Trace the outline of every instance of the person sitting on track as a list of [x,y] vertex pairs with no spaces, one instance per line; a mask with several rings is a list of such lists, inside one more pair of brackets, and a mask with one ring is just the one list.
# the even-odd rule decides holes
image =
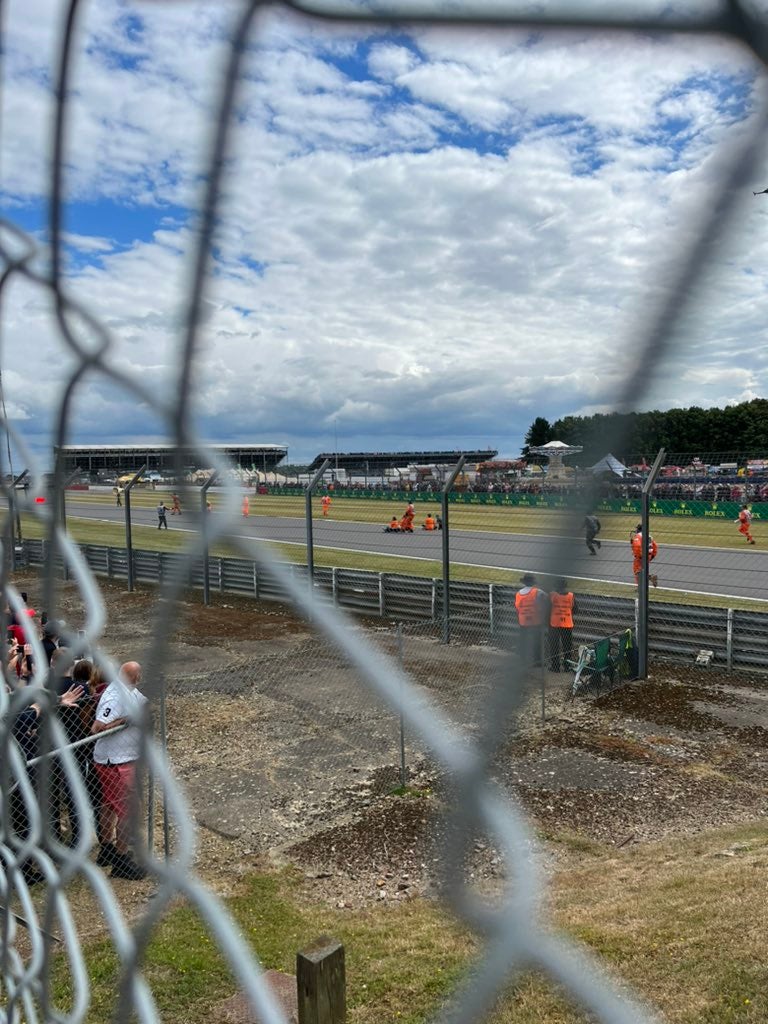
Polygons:
[[384,532],[401,532],[401,526],[400,522],[397,517],[393,515],[391,520],[388,525],[384,528]]
[[437,524],[431,513],[428,513],[422,526],[422,529],[432,531],[437,529]]

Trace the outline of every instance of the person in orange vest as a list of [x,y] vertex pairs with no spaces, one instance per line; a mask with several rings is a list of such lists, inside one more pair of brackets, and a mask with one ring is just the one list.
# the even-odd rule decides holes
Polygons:
[[[631,543],[633,555],[633,571],[635,578],[636,585],[639,585],[639,576],[642,566],[642,524],[638,523],[636,529],[631,535]],[[658,551],[658,546],[651,535],[648,542],[648,565],[649,571],[651,562],[656,558]],[[649,573],[649,580],[655,588],[658,584],[658,575]]]
[[734,522],[739,523],[739,531],[745,538],[748,543],[754,545],[755,541],[751,533],[752,512],[747,504],[743,504],[738,517]]
[[560,578],[557,588],[550,596],[549,640],[550,662],[550,670],[554,672],[567,671],[567,660],[572,654],[573,616],[577,609],[576,601],[573,593],[568,588],[568,581],[564,578]]
[[249,499],[248,495],[245,495],[242,500],[242,516],[246,518],[249,516]]
[[432,531],[437,528],[435,519],[432,517],[431,513],[428,513],[423,524],[422,529]]
[[323,517],[327,517],[329,512],[332,501],[331,497],[327,494],[322,497],[321,501],[322,511]]
[[542,626],[545,620],[547,605],[547,594],[536,586],[536,577],[527,573],[521,579],[522,586],[515,596],[515,606],[517,611],[519,627],[519,652],[521,660],[525,666],[541,665]]
[[389,523],[385,528],[385,532],[401,532],[401,523],[394,514]]
[[180,504],[180,500],[177,494],[174,493],[172,496],[172,506],[170,511],[172,515],[182,515],[182,510]]
[[413,523],[415,516],[415,511],[413,503],[409,503],[405,512],[400,522],[401,530],[404,532],[409,532],[413,533]]

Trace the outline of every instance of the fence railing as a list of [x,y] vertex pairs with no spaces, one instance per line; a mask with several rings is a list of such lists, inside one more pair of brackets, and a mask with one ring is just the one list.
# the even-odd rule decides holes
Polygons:
[[[654,657],[681,663],[691,662],[702,648],[713,652],[712,665],[728,670],[768,672],[768,614],[727,608],[711,608],[672,603],[652,603],[649,614],[649,650]],[[443,580],[344,568],[315,567],[314,588],[316,596],[356,614],[414,622],[426,622],[441,618]],[[492,645],[503,647],[513,644],[518,628],[514,601],[517,588],[506,584],[451,581],[450,598],[452,629],[458,641],[467,635]],[[260,570],[254,561],[232,557],[209,557],[208,564],[211,591],[269,600],[288,600],[288,596],[273,576]],[[636,625],[636,599],[578,593],[579,610],[574,629],[574,642],[589,641]],[[203,590],[204,568],[202,560],[192,561],[176,553],[134,550],[134,580],[155,585],[181,576],[189,586]],[[85,544],[81,550],[93,573],[113,579],[128,579],[127,549]],[[46,540],[24,540],[22,559],[29,565],[46,565],[49,558]],[[299,578],[306,578],[307,566],[293,564],[290,571]]]

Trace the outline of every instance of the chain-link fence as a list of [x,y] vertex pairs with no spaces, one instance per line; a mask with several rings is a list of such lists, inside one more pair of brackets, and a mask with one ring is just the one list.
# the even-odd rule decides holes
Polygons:
[[[84,557],[65,529],[63,499],[66,474],[58,458],[46,493],[54,500],[32,511],[51,548],[43,582],[43,605],[54,620],[60,593],[57,562],[81,592],[85,635],[109,682],[93,715],[94,763],[83,763],[67,742],[86,727],[84,704],[73,711],[75,697],[57,687],[65,675],[49,671],[43,635],[22,629],[32,671],[25,686],[10,677],[0,699],[3,907],[3,963],[5,1014],[8,1021],[83,1020],[90,1006],[91,984],[71,906],[69,885],[75,877],[91,889],[118,957],[115,1019],[158,1020],[161,1014],[142,968],[152,932],[171,902],[181,895],[195,908],[261,1021],[276,1024],[282,1017],[251,950],[194,868],[195,838],[188,808],[161,747],[152,740],[137,695],[143,690],[170,742],[172,701],[203,701],[204,692],[182,697],[166,692],[168,640],[190,567],[209,545],[222,542],[245,556],[253,554],[324,641],[305,648],[299,662],[268,679],[263,721],[278,722],[280,707],[291,703],[291,721],[311,734],[324,714],[341,738],[364,725],[365,741],[387,758],[400,741],[395,721],[402,714],[407,742],[428,753],[452,781],[445,814],[453,841],[442,851],[446,898],[458,915],[485,937],[485,949],[473,975],[442,1014],[445,1021],[481,1020],[509,976],[524,965],[544,972],[595,1018],[620,1024],[650,1017],[603,974],[593,959],[549,931],[541,907],[544,890],[527,824],[516,802],[493,784],[488,769],[501,748],[510,719],[529,705],[531,674],[518,656],[501,657],[476,644],[456,648],[420,638],[432,655],[415,668],[416,682],[398,668],[399,651],[388,656],[267,552],[238,536],[238,523],[251,514],[234,486],[219,493],[218,515],[209,519],[204,508],[184,509],[196,531],[179,542],[179,558],[151,618],[143,679],[137,662],[125,661],[120,676],[100,643],[104,627],[104,603]],[[62,344],[62,382],[54,413],[59,451],[76,419],[76,391],[82,378],[93,374],[151,410],[177,446],[180,478],[183,453],[203,449],[195,430],[192,406],[211,253],[215,241],[245,53],[251,45],[259,3],[240,4],[222,35],[225,62],[219,77],[202,199],[191,252],[175,384],[170,397],[160,396],[117,355],[110,329],[71,296],[63,263],[66,153],[71,137],[70,103],[77,86],[75,52],[84,12],[75,0],[63,12],[56,38],[55,99],[48,188],[50,248],[41,253],[36,235],[17,221],[3,221],[3,287],[20,282],[42,292],[51,303],[54,329]],[[684,242],[664,296],[632,346],[635,361],[616,390],[619,406],[645,401],[692,291],[761,151],[766,115],[761,110],[749,135],[731,146],[712,202]],[[693,15],[668,10],[604,15],[543,9],[533,20],[528,12],[490,8],[452,11],[323,7],[306,13],[328,21],[380,26],[404,22],[515,25],[526,29],[721,32],[742,42],[764,61],[765,33],[751,12],[734,3]],[[90,846],[97,822],[85,779],[92,769],[99,782],[99,817],[105,859],[111,855],[113,878],[147,871],[156,883],[155,897],[130,928]],[[494,908],[477,903],[464,878],[464,856],[479,832],[492,834],[514,881]],[[135,829],[137,782],[146,773],[160,786],[174,857],[154,857]],[[582,510],[562,520],[543,557],[510,568],[572,576],[574,537],[580,537]],[[7,481],[2,583],[10,612],[23,622],[24,603],[9,574],[19,494]],[[52,996],[50,931],[57,923],[71,974],[64,1007]],[[10,417],[3,415],[6,432],[35,481],[42,480],[44,467]],[[373,510],[358,529],[361,537],[374,531],[403,546],[416,538],[409,530],[383,535],[390,516],[403,520],[399,506],[379,517]],[[302,698],[289,680],[295,670],[312,673],[315,692]],[[333,498],[323,521],[323,547],[337,548]],[[306,543],[289,522],[279,540],[290,545]],[[415,637],[403,636],[403,661],[414,661]],[[334,753],[329,744],[317,774],[332,771]],[[149,503],[145,511],[159,533],[164,517]],[[458,717],[479,719],[470,736],[456,725]],[[286,779],[276,779],[276,800],[291,796]],[[228,664],[223,674],[235,684],[241,668]],[[120,734],[104,737],[116,719],[127,726]],[[204,686],[226,681],[209,670]],[[36,882],[45,888],[36,902],[30,893]],[[221,459],[208,458],[219,472],[227,472]],[[486,539],[471,538],[477,555]],[[202,716],[213,716],[219,705],[202,709]],[[245,793],[243,813],[254,813]],[[680,583],[693,585],[682,567]]]

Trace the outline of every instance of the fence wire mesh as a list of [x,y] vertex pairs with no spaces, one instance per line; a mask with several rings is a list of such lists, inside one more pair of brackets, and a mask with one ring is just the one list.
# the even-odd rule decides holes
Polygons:
[[[437,641],[405,633],[402,671],[397,650],[372,642],[326,601],[318,601],[303,578],[286,570],[264,545],[247,544],[236,532],[243,509],[240,489],[230,485],[217,495],[219,515],[210,519],[193,501],[185,512],[196,531],[182,546],[152,616],[141,687],[166,734],[174,716],[183,716],[182,702],[205,701],[205,689],[191,684],[185,694],[169,692],[168,642],[190,567],[208,545],[225,540],[233,551],[254,558],[308,620],[316,637],[287,669],[314,675],[314,701],[303,711],[307,730],[329,715],[337,732],[365,727],[366,743],[381,744],[382,759],[391,759],[393,721],[402,714],[412,749],[428,754],[452,781],[445,819],[452,839],[442,851],[445,895],[459,916],[485,937],[485,951],[471,979],[442,1012],[443,1021],[480,1021],[509,977],[524,966],[541,969],[594,1018],[615,1024],[650,1020],[650,1014],[605,976],[593,957],[548,930],[542,906],[545,888],[528,825],[515,800],[494,783],[491,768],[504,742],[508,722],[531,698],[530,676],[513,654],[505,657],[480,645],[439,650],[438,666],[420,664],[414,649]],[[159,785],[174,839],[172,858],[155,857],[137,830],[130,780],[119,770],[100,782],[122,834],[116,850],[134,846],[124,870],[147,870],[156,882],[156,896],[136,922],[126,922],[108,878],[91,856],[91,837],[97,828],[80,754],[67,746],[84,721],[69,710],[63,665],[50,671],[45,646],[9,573],[14,515],[6,516],[2,583],[10,614],[16,617],[32,670],[24,687],[12,675],[1,697],[2,904],[17,911],[3,913],[2,973],[6,1020],[84,1020],[90,1007],[90,982],[70,904],[69,884],[78,877],[90,888],[103,915],[121,964],[115,1019],[160,1020],[159,1008],[141,966],[155,926],[172,900],[182,894],[197,911],[261,1021],[277,1024],[283,1016],[261,974],[254,954],[218,901],[195,874],[195,832],[186,800],[134,697],[135,671],[125,666],[120,680],[104,646],[104,602],[83,554],[66,532],[61,500],[67,476],[59,458],[48,491],[53,500],[32,510],[50,545],[40,604],[55,622],[61,585],[58,563],[81,594],[85,640],[98,667],[116,691],[109,717],[127,718],[125,733],[113,737],[116,749],[133,739],[125,762],[115,750],[106,759],[110,770],[128,763]],[[110,328],[70,294],[63,262],[66,151],[74,143],[69,104],[78,83],[74,55],[87,11],[77,0],[60,9],[49,185],[49,247],[43,250],[33,235],[7,217],[2,223],[3,291],[22,280],[46,294],[67,361],[55,415],[57,448],[67,441],[80,383],[87,374],[119,387],[152,410],[177,445],[180,478],[184,451],[194,450],[225,477],[227,466],[197,437],[192,414],[207,282],[231,143],[244,53],[256,39],[257,2],[234,6],[216,96],[196,239],[190,255],[176,381],[171,397],[161,398],[116,358]],[[293,12],[362,27],[409,23],[579,31],[725,33],[765,60],[765,28],[745,6],[727,2],[692,14],[662,8],[610,14],[542,7],[535,15],[515,7],[454,7],[449,14],[434,7],[290,5]],[[664,298],[650,314],[630,347],[635,360],[616,394],[619,408],[646,400],[692,291],[760,155],[768,113],[763,109],[722,160],[712,201],[681,246]],[[507,864],[509,883],[504,900],[493,906],[480,903],[466,883],[463,860],[479,835],[489,835]],[[574,511],[541,565],[542,572],[570,575],[573,536],[580,533],[583,512]],[[278,722],[276,706],[298,699],[283,675],[264,666],[264,720]],[[70,981],[67,1005],[58,1005],[52,994],[52,929],[56,929],[69,962]],[[5,432],[35,481],[42,481],[42,467],[15,421],[4,418]],[[236,662],[206,673],[205,687],[236,685],[248,668]],[[3,492],[12,513],[19,494],[5,482]],[[479,706],[482,712],[470,734],[462,727]],[[42,898],[31,895],[39,874],[44,882]],[[63,633],[74,650],[82,638]],[[388,518],[376,516],[372,524],[383,530]],[[385,501],[387,517],[400,509]],[[679,584],[692,586],[680,568]]]

